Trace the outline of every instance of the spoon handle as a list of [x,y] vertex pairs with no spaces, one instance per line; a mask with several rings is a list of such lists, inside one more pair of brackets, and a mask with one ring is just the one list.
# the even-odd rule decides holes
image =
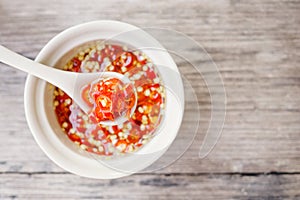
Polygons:
[[68,93],[72,93],[77,76],[77,73],[72,73],[50,67],[47,66],[31,60],[10,50],[5,47],[0,45],[0,62],[4,63],[20,70],[26,72],[44,80],[62,89],[66,92]]

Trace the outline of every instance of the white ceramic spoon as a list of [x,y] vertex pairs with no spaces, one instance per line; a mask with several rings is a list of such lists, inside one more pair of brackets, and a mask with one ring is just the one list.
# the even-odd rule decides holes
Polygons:
[[[113,72],[86,73],[69,72],[57,69],[38,63],[16,53],[0,45],[0,61],[6,64],[28,73],[33,75],[50,83],[58,87],[68,94],[79,106],[84,112],[88,113],[92,109],[85,102],[81,97],[82,88],[86,86],[96,80],[100,78],[105,78],[112,77],[117,78],[126,84],[131,82],[126,76],[119,73]],[[117,125],[123,123],[129,119],[124,115],[119,117],[113,121],[102,121],[98,123],[106,125]],[[131,110],[131,114],[135,110],[137,101]],[[136,91],[133,91],[136,97]]]

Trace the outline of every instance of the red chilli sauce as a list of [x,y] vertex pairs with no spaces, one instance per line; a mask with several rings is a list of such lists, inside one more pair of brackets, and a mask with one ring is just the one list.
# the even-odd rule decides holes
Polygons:
[[[123,92],[125,86],[117,80],[111,78],[92,84],[85,88],[82,94],[88,104],[94,108],[94,112],[90,116],[83,112],[70,97],[57,87],[54,90],[54,99],[53,103],[58,122],[64,132],[72,142],[79,145],[83,150],[100,155],[110,156],[127,153],[131,153],[137,150],[147,143],[152,137],[156,129],[159,125],[163,116],[165,104],[165,90],[157,70],[150,59],[143,52],[136,50],[129,50],[127,46],[117,44],[105,43],[102,41],[97,41],[89,44],[88,46],[82,46],[77,54],[67,61],[63,69],[69,71],[84,73],[101,72],[101,71],[116,72],[126,75],[137,90],[137,106],[129,120],[120,125],[110,126],[106,126],[95,122],[103,120],[112,120],[119,116],[120,114],[129,110],[127,106],[133,106],[134,99],[130,99],[123,108],[121,104],[125,102],[125,97],[121,95],[117,100],[118,106],[112,107],[112,95],[114,94],[109,92],[109,87],[120,84]],[[99,91],[106,91],[102,97]],[[118,95],[123,93],[117,90]],[[129,91],[133,88],[127,88]]]

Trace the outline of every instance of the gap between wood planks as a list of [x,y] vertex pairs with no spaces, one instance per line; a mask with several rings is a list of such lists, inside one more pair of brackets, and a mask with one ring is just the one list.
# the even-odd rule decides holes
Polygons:
[[[223,176],[233,176],[237,175],[242,176],[258,176],[277,175],[300,175],[300,172],[296,171],[297,172],[281,172],[271,171],[269,172],[228,172],[218,173],[220,172],[214,173],[136,173],[135,175],[141,176],[146,175],[162,175],[167,177],[170,176],[206,176],[210,175]],[[11,172],[7,171],[9,172],[0,172],[0,176],[3,175],[11,174],[16,175],[29,175],[27,176],[36,175],[48,175],[55,174],[53,175],[61,174],[63,175],[64,174],[68,175],[72,173],[66,172],[48,172],[44,171],[32,172]]]

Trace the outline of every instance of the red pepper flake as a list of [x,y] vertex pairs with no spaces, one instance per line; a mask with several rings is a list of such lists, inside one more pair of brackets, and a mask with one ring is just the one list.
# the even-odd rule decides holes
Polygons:
[[147,73],[147,77],[150,79],[152,79],[152,80],[156,78],[156,75],[154,71],[153,70],[149,70],[145,73]]
[[81,61],[77,58],[73,58],[72,60],[73,64],[73,69],[72,67],[73,70],[71,71],[78,72],[80,71],[81,64]]
[[113,61],[112,64],[115,67],[116,71],[116,72],[123,73],[123,74],[130,70],[134,68],[136,63],[137,63],[137,57],[131,52],[124,52]]
[[70,139],[74,142],[76,142],[80,143],[81,142],[81,138],[75,134],[70,134],[68,135]]

